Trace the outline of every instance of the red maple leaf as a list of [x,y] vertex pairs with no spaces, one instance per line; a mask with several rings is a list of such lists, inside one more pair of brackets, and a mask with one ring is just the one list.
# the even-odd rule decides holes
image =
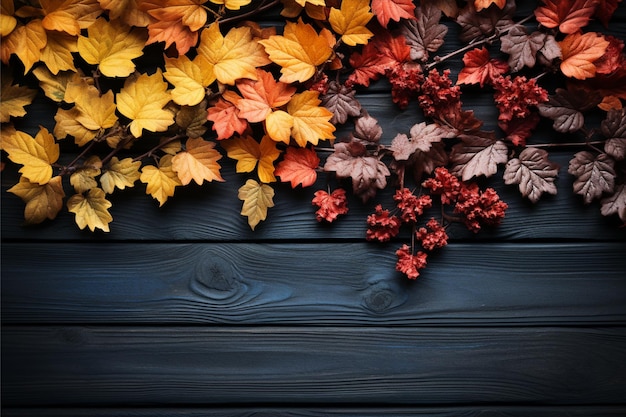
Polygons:
[[536,18],[539,23],[548,28],[558,28],[562,33],[569,34],[577,32],[583,27],[587,25],[590,19],[594,14],[598,5],[599,0],[543,0],[544,6],[538,7],[535,11]]
[[464,68],[459,72],[457,84],[480,84],[481,88],[486,83],[491,84],[494,78],[507,72],[509,67],[506,62],[496,59],[490,59],[489,51],[484,46],[480,49],[475,49],[466,53],[463,58]]
[[414,10],[415,12],[415,5],[412,0],[372,0],[371,7],[379,22],[383,27],[387,28],[389,20],[400,21],[400,19],[415,19]]
[[317,177],[316,168],[318,167],[320,160],[315,151],[308,148],[302,148],[288,147],[283,160],[276,167],[274,174],[280,178],[282,182],[286,182],[290,181],[293,189],[300,183],[303,187],[308,187],[315,183]]

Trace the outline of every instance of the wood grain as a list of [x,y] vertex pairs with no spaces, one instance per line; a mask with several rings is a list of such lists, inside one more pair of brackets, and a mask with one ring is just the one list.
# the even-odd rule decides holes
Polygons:
[[395,245],[321,243],[317,244],[121,244],[12,244],[3,245],[2,319],[4,323],[182,323],[344,325],[503,325],[608,323],[626,324],[626,259],[623,245],[618,243],[532,244],[451,244],[433,257],[419,279],[412,283],[395,271]]
[[449,327],[416,329],[377,327],[191,327],[127,328],[103,327],[13,326],[5,330],[2,343],[3,405],[155,405],[193,404],[255,403],[418,404],[514,403],[521,405],[553,405],[626,404],[626,361],[615,360],[626,357],[626,328],[536,328],[530,329]]

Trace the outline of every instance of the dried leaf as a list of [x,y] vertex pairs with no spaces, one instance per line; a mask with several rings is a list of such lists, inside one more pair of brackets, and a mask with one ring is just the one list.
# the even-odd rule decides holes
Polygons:
[[122,190],[128,187],[133,187],[135,182],[141,177],[139,170],[141,166],[141,161],[135,161],[131,158],[125,158],[120,160],[116,157],[112,157],[104,172],[100,178],[101,185],[105,193],[110,194],[117,188]]
[[58,160],[60,153],[59,145],[55,141],[54,137],[50,134],[46,128],[41,126],[35,138],[24,132],[18,131],[2,138],[2,149],[8,153],[9,160],[24,166],[18,171],[31,182],[43,185],[50,181],[53,172],[51,164]]
[[412,60],[425,62],[429,58],[429,54],[437,51],[443,44],[445,36],[449,28],[445,25],[440,23],[441,15],[441,10],[433,5],[422,5],[416,9],[416,19],[402,21],[399,29],[406,39],[406,43],[410,48],[410,57]]
[[105,232],[109,232],[109,224],[113,219],[108,210],[112,205],[111,201],[106,200],[106,196],[103,190],[96,188],[92,188],[86,195],[80,194],[76,194],[69,198],[67,203],[68,211],[75,214],[75,219],[76,223],[81,230],[88,227],[92,232],[99,228]]
[[341,40],[346,44],[350,46],[354,46],[358,44],[366,44],[373,34],[366,26],[373,16],[370,10],[370,0],[342,0],[340,10],[331,6],[328,20],[332,28],[336,33],[341,35]]
[[523,67],[533,68],[536,62],[536,56],[539,50],[544,47],[546,34],[536,31],[529,35],[524,26],[518,25],[512,28],[509,33],[501,37],[501,50],[509,55],[508,63],[512,72],[519,72]]
[[194,106],[182,106],[180,110],[177,113],[175,119],[177,125],[185,131],[185,135],[190,138],[197,138],[203,136],[207,130],[206,124],[207,116],[206,101],[204,101]]
[[74,64],[74,57],[71,53],[78,52],[77,38],[61,32],[47,32],[47,40],[46,45],[41,51],[40,59],[52,73],[57,74],[61,71],[65,71],[70,70],[75,72],[76,68]]
[[[41,51],[45,46],[47,42],[47,36],[40,19],[30,20],[26,25],[19,25],[11,34],[8,41],[8,46],[11,50],[20,60],[24,66],[24,74],[28,73],[34,64],[40,60],[41,55]],[[7,42],[3,37],[3,43]]]
[[558,174],[558,165],[548,160],[548,154],[546,150],[535,148],[526,148],[520,153],[519,158],[511,159],[506,165],[503,177],[506,185],[517,184],[522,195],[534,203],[538,201],[543,193],[548,193],[554,195],[558,192],[554,182]]
[[242,134],[248,128],[248,122],[239,116],[239,111],[235,104],[222,98],[220,98],[215,105],[211,106],[208,110],[207,119],[213,122],[212,129],[218,133],[217,139],[220,140],[230,138],[235,133]]
[[334,113],[329,123],[336,124],[342,124],[346,123],[349,117],[358,117],[361,112],[361,105],[355,97],[356,91],[349,87],[342,85],[335,81],[330,81],[327,92],[322,97],[322,106]]
[[351,139],[360,142],[366,145],[369,144],[377,144],[382,136],[383,132],[382,128],[379,124],[377,119],[368,114],[364,109],[361,117],[358,118],[355,123],[355,128],[352,134]]
[[474,5],[476,9],[476,10],[480,12],[481,10],[489,8],[492,4],[501,9],[506,5],[506,0],[474,0]]
[[214,148],[216,144],[198,137],[193,139],[188,139],[186,143],[186,150],[178,153],[172,160],[172,168],[177,174],[183,186],[187,185],[193,180],[200,186],[205,180],[210,182],[214,180],[219,181],[224,181],[220,173],[221,167],[217,161],[223,156]]
[[495,140],[491,137],[461,135],[462,142],[453,146],[450,156],[450,159],[453,165],[451,172],[455,175],[460,177],[465,181],[481,175],[488,177],[494,175],[497,171],[499,164],[508,162],[508,149],[505,143],[499,140]]
[[403,160],[408,160],[415,151],[419,150],[425,153],[429,151],[433,143],[441,142],[442,138],[451,138],[457,135],[455,131],[435,123],[426,124],[425,122],[413,125],[410,131],[410,138],[403,134],[397,135],[392,141],[390,148],[392,150],[394,158],[398,161]]
[[9,122],[11,117],[21,117],[27,114],[24,107],[32,103],[33,100],[37,93],[37,91],[24,86],[14,85],[12,77],[8,75],[6,71],[2,71],[1,76],[1,93],[0,93],[2,105],[0,107],[0,122],[3,123]]
[[22,176],[17,184],[7,190],[21,198],[26,204],[24,212],[24,217],[27,224],[37,224],[42,222],[47,219],[54,219],[60,211],[63,206],[63,199],[65,195],[63,188],[61,176],[56,176],[50,179],[46,184],[42,185],[30,182],[28,179]]
[[372,10],[376,16],[379,23],[385,28],[387,28],[389,21],[392,20],[398,22],[402,19],[415,19],[415,3],[411,0],[372,0],[372,5],[371,3]]
[[257,69],[256,74],[256,80],[252,80],[246,79],[237,81],[236,85],[243,97],[236,102],[235,104],[239,111],[238,117],[244,118],[252,123],[264,121],[271,114],[273,110],[286,104],[290,101],[296,90],[295,86],[278,81],[276,81],[271,73],[263,70]]
[[318,106],[321,102],[316,91],[307,90],[299,94],[295,94],[287,106],[287,111],[293,120],[292,136],[300,147],[305,147],[308,142],[316,146],[319,140],[334,139],[333,133],[336,128],[330,121],[333,115],[328,109]]
[[149,194],[158,201],[161,207],[169,197],[173,196],[176,187],[183,185],[178,176],[172,167],[173,155],[165,155],[160,159],[158,167],[147,165],[143,167],[140,177],[140,181],[146,184],[146,193]]
[[222,141],[221,143],[230,158],[237,160],[236,168],[236,172],[240,173],[245,172],[252,172],[258,166],[258,175],[261,182],[266,183],[277,181],[274,175],[275,169],[273,163],[280,156],[281,151],[276,148],[276,142],[267,136],[264,136],[260,143],[250,136],[245,136]]
[[252,179],[248,179],[244,185],[238,189],[238,198],[243,201],[241,215],[248,217],[248,223],[252,230],[262,221],[266,220],[268,208],[275,206],[273,201],[274,191],[272,187],[266,184],[260,184],[256,181]]
[[201,102],[206,96],[206,88],[215,81],[214,73],[210,67],[199,65],[198,62],[190,60],[186,55],[181,55],[176,58],[165,58],[165,73],[162,75],[175,87],[171,92],[172,100],[176,103],[180,105],[194,106]]
[[568,172],[576,177],[573,186],[574,192],[582,196],[586,204],[590,203],[595,199],[601,197],[604,192],[608,193],[613,192],[615,180],[614,160],[608,155],[603,153],[596,156],[590,152],[586,151],[582,151],[575,154],[569,165]]
[[492,83],[493,79],[506,73],[509,69],[508,64],[500,60],[494,59],[490,59],[489,52],[484,46],[480,49],[474,49],[466,53],[463,58],[464,66],[458,76],[457,84],[478,84],[482,87],[486,84]]
[[606,119],[602,121],[601,126],[602,134],[607,138],[604,149],[606,153],[610,155],[617,160],[623,160],[626,156],[626,109],[621,109],[619,110],[610,110],[607,114]]
[[605,216],[609,216],[613,214],[617,214],[622,221],[626,223],[626,184],[621,184],[616,186],[614,193],[609,196],[602,199],[601,202],[601,214]]
[[94,155],[86,160],[81,167],[74,172],[70,177],[70,184],[73,186],[76,193],[82,193],[99,186],[95,178],[96,177],[101,174],[102,163],[99,157]]
[[593,15],[598,4],[598,0],[543,0],[544,5],[535,9],[535,17],[539,23],[548,28],[558,28],[562,33],[569,34],[574,33],[586,26]]
[[549,97],[549,101],[538,105],[537,107],[541,115],[554,120],[553,127],[557,132],[566,133],[574,132],[582,128],[584,124],[584,116],[580,109],[579,104],[581,99],[586,101],[586,96],[582,96],[573,94],[564,89],[556,89],[556,94]]
[[279,177],[282,182],[291,182],[292,188],[296,188],[300,183],[304,188],[313,185],[317,179],[317,174],[316,170],[319,166],[320,160],[315,150],[307,148],[302,148],[288,147],[283,160],[277,164],[275,175]]
[[513,24],[512,18],[515,11],[515,2],[512,0],[508,0],[503,9],[495,8],[485,9],[478,13],[472,0],[460,12],[456,20],[461,27],[460,40],[464,43],[468,43],[476,39],[492,35],[495,31],[503,29]]
[[594,63],[597,59],[603,56],[609,44],[609,42],[600,34],[593,32],[583,34],[577,32],[567,36],[563,41],[559,42],[562,52],[562,60],[560,68],[564,75],[581,80],[594,77],[596,73],[596,67]]

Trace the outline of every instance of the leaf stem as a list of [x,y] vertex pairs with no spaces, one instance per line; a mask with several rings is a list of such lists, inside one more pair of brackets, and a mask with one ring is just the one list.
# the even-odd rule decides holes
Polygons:
[[602,139],[597,141],[578,142],[558,143],[554,143],[532,144],[527,144],[526,147],[537,148],[541,148],[562,147],[567,147],[584,145],[588,145],[590,146],[603,144],[604,142]]
[[140,161],[145,158],[152,156],[153,152],[154,152],[160,149],[166,145],[176,140],[181,139],[186,136],[182,134],[178,134],[160,143],[143,154],[140,155],[134,158],[133,157],[133,162],[138,161]]

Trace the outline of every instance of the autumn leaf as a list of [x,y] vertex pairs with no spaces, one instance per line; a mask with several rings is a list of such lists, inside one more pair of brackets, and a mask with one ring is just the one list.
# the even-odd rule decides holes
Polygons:
[[175,88],[171,91],[172,100],[176,103],[181,105],[194,106],[201,102],[206,96],[206,92],[205,88],[215,81],[214,73],[207,67],[200,65],[196,62],[191,60],[185,55],[181,55],[176,58],[165,58],[165,71],[163,75]]
[[92,232],[99,228],[105,232],[109,232],[109,224],[113,219],[108,210],[112,205],[111,201],[106,200],[105,192],[101,189],[97,188],[92,188],[86,195],[82,194],[76,194],[69,198],[67,203],[68,211],[75,214],[75,222],[81,230],[88,227]]
[[415,19],[415,5],[412,0],[372,0],[371,4],[372,10],[376,16],[380,24],[385,28],[387,28],[389,21],[392,20],[398,22],[402,19]]
[[177,174],[181,181],[182,185],[188,185],[193,179],[199,186],[205,180],[210,182],[214,180],[219,181],[224,181],[220,173],[221,166],[217,162],[222,156],[218,151],[214,149],[215,143],[199,138],[188,139],[186,143],[186,150],[178,153],[172,160],[172,168]]
[[105,193],[110,194],[117,188],[122,190],[128,187],[133,187],[135,182],[140,178],[140,174],[139,169],[141,165],[141,161],[135,161],[131,158],[127,158],[120,160],[116,157],[112,157],[100,178],[100,182]]
[[273,140],[277,142],[283,142],[289,145],[294,125],[294,117],[288,113],[282,110],[278,110],[270,113],[265,121],[265,130],[268,136]]
[[256,181],[252,179],[248,179],[244,185],[239,188],[238,193],[238,198],[243,201],[241,215],[248,217],[248,223],[252,230],[262,221],[266,219],[268,208],[275,206],[273,201],[274,191],[272,187],[266,184],[260,184]]
[[487,48],[483,47],[480,49],[474,49],[466,53],[463,58],[464,66],[458,75],[457,84],[478,84],[482,87],[486,84],[490,84],[495,78],[502,75],[508,71],[509,65],[501,60],[495,59],[491,59]]
[[519,72],[523,67],[533,68],[536,62],[536,58],[538,51],[545,45],[546,34],[536,31],[529,35],[524,26],[518,25],[512,28],[507,34],[501,37],[501,51],[509,54],[508,64],[511,68],[511,72]]
[[102,74],[108,77],[128,77],[135,69],[135,65],[132,60],[141,56],[147,39],[144,30],[137,28],[133,29],[118,20],[108,21],[104,18],[100,18],[87,29],[87,36],[79,36],[78,41],[78,51],[82,58],[89,64],[96,65]]
[[406,43],[410,48],[410,57],[412,60],[425,62],[429,59],[429,54],[437,51],[444,44],[444,38],[449,28],[445,25],[440,23],[441,15],[441,10],[433,5],[423,4],[415,11],[417,18],[413,20],[406,20],[400,23],[400,30],[406,39]]
[[86,160],[76,171],[71,174],[70,179],[70,184],[73,186],[76,193],[82,193],[99,186],[95,178],[96,177],[101,174],[102,163],[99,157],[95,155],[93,155]]
[[45,16],[42,21],[43,27],[48,31],[56,31],[63,32],[73,36],[79,35],[81,29],[85,29],[95,22],[97,17],[103,12],[97,0],[41,0],[40,3]]
[[1,87],[0,97],[1,101],[0,112],[0,122],[4,123],[9,122],[11,117],[21,117],[27,114],[24,107],[30,105],[37,93],[37,91],[24,86],[14,85],[12,77],[5,71],[1,71]]
[[600,34],[593,32],[582,34],[578,32],[569,35],[559,43],[562,51],[562,61],[560,65],[561,70],[565,76],[575,78],[581,80],[594,77],[596,73],[596,67],[593,62],[603,56],[609,44],[609,42]]
[[274,174],[280,178],[282,182],[291,182],[292,188],[296,188],[300,183],[304,188],[313,185],[317,179],[317,174],[316,170],[319,166],[320,160],[315,150],[307,148],[302,148],[288,147],[283,159],[277,166]]
[[154,0],[151,2],[154,7],[146,8],[148,14],[159,21],[175,22],[180,21],[183,25],[188,27],[191,31],[196,32],[200,30],[207,22],[208,16],[206,8],[202,5],[206,2],[203,0],[178,0],[174,1]]
[[332,80],[328,86],[328,90],[322,97],[322,105],[333,113],[333,116],[330,121],[333,124],[342,124],[346,123],[349,117],[358,117],[361,113],[361,105],[355,97],[356,93],[356,90]]
[[256,68],[269,64],[270,62],[262,46],[252,36],[251,29],[247,27],[232,28],[223,37],[217,23],[213,23],[209,28],[203,30],[200,38],[200,44],[197,49],[198,55],[196,59],[199,60],[198,64],[212,69],[215,77],[220,83],[234,85],[236,80],[242,78],[256,79]]
[[238,10],[242,7],[246,6],[251,3],[252,0],[210,0],[210,2],[215,4],[224,5],[225,8],[229,10]]
[[239,111],[238,117],[244,118],[252,123],[265,121],[273,110],[288,103],[292,97],[296,90],[295,86],[276,81],[271,73],[263,70],[257,69],[256,74],[256,80],[245,79],[237,82],[236,86],[244,98],[238,100],[235,104]]
[[569,162],[568,172],[576,177],[573,186],[574,192],[582,196],[585,203],[589,204],[595,199],[600,197],[605,193],[613,192],[615,180],[614,160],[608,155],[603,153],[595,156],[590,152],[586,151],[580,151],[574,155],[574,158]]
[[58,103],[64,101],[66,89],[69,83],[76,78],[80,78],[81,74],[70,71],[60,72],[57,74],[52,74],[49,69],[43,66],[39,66],[32,71],[38,80],[40,88],[44,91],[45,96]]
[[461,42],[470,43],[478,38],[492,35],[495,31],[504,30],[514,24],[513,17],[516,9],[515,2],[509,0],[502,9],[497,7],[493,7],[477,12],[473,1],[468,2],[464,8],[460,12],[455,21],[461,26],[461,32],[459,35]]
[[498,164],[506,163],[508,160],[508,148],[505,143],[488,136],[477,136],[461,135],[462,142],[453,146],[450,156],[453,167],[451,171],[454,175],[461,177],[463,182],[482,175],[489,177],[496,173]]
[[571,34],[576,32],[587,25],[594,13],[598,2],[597,0],[543,0],[544,5],[537,8],[534,13],[536,18],[539,23],[548,28],[558,28],[560,32],[567,34]]
[[316,146],[319,140],[334,139],[335,126],[329,122],[333,115],[328,109],[319,106],[321,102],[316,91],[307,90],[299,94],[294,95],[287,106],[287,111],[293,118],[292,136],[300,147],[305,147],[308,142]]
[[581,90],[576,90],[571,92],[565,89],[557,88],[554,95],[549,96],[549,101],[546,103],[540,103],[537,107],[541,115],[554,120],[553,127],[557,132],[566,133],[574,132],[580,129],[584,126],[584,116],[582,112],[590,109],[596,106],[600,102],[599,97],[592,94],[581,94]]
[[230,138],[234,133],[243,134],[248,126],[248,122],[239,116],[239,110],[236,105],[220,97],[216,103],[208,109],[207,119],[213,122],[212,129],[217,132],[217,139],[220,140]]
[[558,192],[554,182],[558,174],[558,165],[549,161],[547,151],[536,148],[526,148],[520,154],[518,158],[514,158],[507,162],[503,177],[506,185],[517,184],[522,195],[534,203],[538,201],[543,193],[548,193],[554,195]]
[[379,143],[383,133],[383,131],[377,119],[371,116],[367,111],[363,110],[362,114],[355,122],[354,130],[351,135],[351,140],[363,143],[365,145]]
[[456,136],[456,132],[449,128],[440,125],[436,123],[429,123],[422,122],[412,126],[410,130],[410,137],[402,133],[397,135],[392,141],[390,149],[393,153],[394,159],[398,160],[408,160],[415,151],[419,150],[425,153],[429,151],[433,143],[439,142],[444,138],[451,138]]
[[311,25],[300,20],[296,23],[287,21],[282,35],[274,35],[267,39],[258,42],[264,46],[271,61],[281,66],[281,74],[280,81],[287,83],[304,82],[313,76],[317,68],[328,60],[331,56],[333,51],[329,44],[327,36],[317,33]]
[[612,110],[608,112],[606,119],[602,121],[601,126],[602,133],[607,139],[604,146],[605,152],[617,160],[622,160],[626,158],[626,109],[622,109],[618,110]]
[[120,92],[116,95],[117,109],[123,115],[132,120],[129,126],[131,132],[134,137],[141,137],[143,129],[153,132],[158,132],[165,131],[174,121],[174,115],[169,110],[163,109],[171,98],[167,89],[168,85],[164,80],[160,70],[157,70],[153,75],[141,74],[135,77],[129,77]]
[[52,73],[57,74],[61,71],[76,71],[76,68],[74,64],[74,57],[72,53],[78,52],[77,41],[76,37],[60,32],[47,32],[47,40],[46,45],[41,51],[40,59]]
[[267,136],[263,137],[260,143],[250,136],[245,136],[222,141],[221,144],[227,152],[228,157],[237,160],[236,168],[236,172],[240,173],[245,172],[252,172],[258,166],[258,175],[261,182],[266,183],[277,181],[274,175],[274,161],[280,156],[281,152],[276,146],[276,142]]
[[37,224],[42,222],[47,219],[54,219],[63,207],[63,199],[65,196],[63,189],[61,176],[56,176],[50,179],[46,184],[42,185],[28,181],[27,177],[21,176],[19,183],[8,189],[7,191],[12,193],[21,198],[26,204],[24,212],[24,217],[27,224]]
[[146,193],[150,195],[159,202],[160,207],[166,202],[168,198],[173,196],[177,186],[183,185],[178,176],[172,167],[173,155],[165,155],[160,159],[158,167],[147,165],[142,168],[140,177],[140,181],[146,184]]
[[145,27],[149,25],[152,21],[152,19],[145,10],[140,10],[139,5],[140,0],[98,0],[101,8],[108,11],[108,15],[110,19],[120,19],[130,26]]
[[614,193],[609,196],[602,199],[601,202],[601,215],[608,216],[613,214],[617,214],[622,221],[626,223],[626,184],[621,184],[616,187]]
[[352,46],[359,44],[366,44],[373,34],[366,26],[373,16],[370,10],[369,0],[342,0],[340,9],[332,7],[328,19],[334,32],[341,35],[341,40],[346,44]]
[[179,56],[186,54],[193,47],[197,45],[199,32],[192,31],[189,27],[184,25],[179,19],[175,21],[153,21],[148,26],[148,38],[145,45],[163,42],[166,50],[174,45]]
[[58,160],[60,153],[59,145],[56,143],[54,138],[45,127],[40,128],[35,138],[24,132],[20,131],[16,131],[12,134],[2,138],[2,149],[8,153],[9,160],[24,166],[18,171],[31,182],[43,185],[50,181],[53,172],[51,164]]
[[493,4],[500,9],[504,8],[506,4],[506,0],[474,0],[474,5],[476,9],[476,11],[480,12],[481,10],[489,8],[492,4]]
[[41,20],[37,19],[29,21],[26,25],[19,25],[10,35],[8,39],[2,39],[4,46],[9,48],[20,60],[24,66],[24,74],[28,73],[35,63],[39,61],[41,57],[41,51],[45,46],[47,42],[47,37],[46,32],[42,25]]

